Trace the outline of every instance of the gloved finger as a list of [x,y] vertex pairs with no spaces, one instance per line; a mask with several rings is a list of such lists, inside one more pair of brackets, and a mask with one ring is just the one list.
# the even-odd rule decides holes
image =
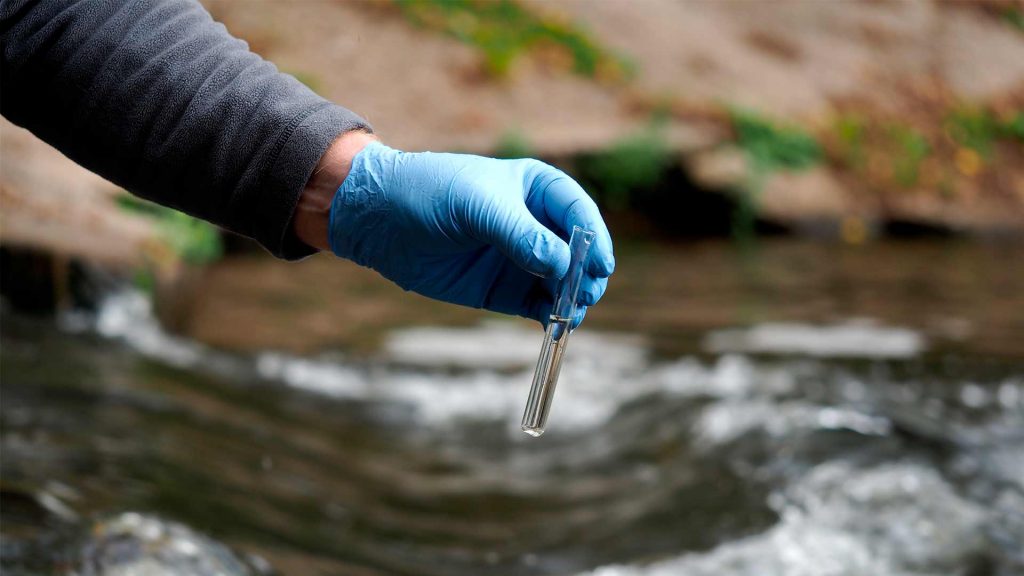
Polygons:
[[604,277],[596,278],[586,273],[582,279],[577,299],[578,303],[584,306],[591,306],[597,303],[606,291],[608,279]]
[[594,276],[603,277],[609,276],[614,272],[615,264],[611,236],[595,203],[576,182],[568,178],[555,180],[548,188],[545,197],[545,205],[550,217],[564,229],[570,231],[576,226],[596,232],[596,238],[590,251],[587,271]]
[[549,297],[535,297],[526,301],[526,305],[520,315],[524,317],[536,320],[540,322],[546,329],[550,322],[550,318],[553,305],[553,300]]
[[478,239],[493,245],[518,266],[530,273],[543,278],[561,278],[568,272],[570,256],[568,244],[546,227],[539,223],[524,205],[493,204],[489,209],[490,213],[482,215],[476,230]]
[[587,193],[571,178],[553,167],[543,165],[533,179],[531,195],[538,195],[546,216],[554,225],[569,235],[575,225],[595,232],[597,236],[590,252],[588,271],[595,276],[606,277],[614,272],[615,262],[611,237],[597,206]]
[[587,306],[578,306],[574,317],[570,331],[575,330],[582,322],[585,317],[587,310]]
[[[525,305],[522,309],[521,316],[539,321],[546,329],[550,321],[551,314],[554,303],[552,298],[548,293],[548,289],[539,287],[534,294],[526,299]],[[587,305],[583,304],[578,304],[573,320],[572,329],[578,327],[585,317]],[[603,284],[606,284],[606,279],[601,279]]]

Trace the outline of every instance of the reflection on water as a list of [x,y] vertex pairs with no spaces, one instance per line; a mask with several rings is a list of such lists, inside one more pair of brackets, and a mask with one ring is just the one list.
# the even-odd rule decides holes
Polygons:
[[[534,440],[518,430],[541,332],[518,322],[489,322],[473,327],[422,326],[389,332],[372,355],[336,349],[309,356],[280,351],[230,352],[164,333],[153,320],[146,299],[127,291],[111,297],[95,316],[72,315],[55,324],[5,312],[2,347],[3,572],[139,574],[159,566],[221,566],[224,573],[351,574],[477,575],[482,573],[641,576],[688,574],[1016,574],[1024,565],[1024,356],[987,352],[1007,347],[986,343],[979,348],[912,323],[900,326],[881,313],[874,322],[829,313],[814,321],[694,330],[692,323],[672,328],[606,330],[622,303],[611,299],[608,316],[574,334],[546,435]],[[1012,319],[964,314],[972,329],[1013,336]],[[673,331],[697,333],[670,355],[660,341]],[[906,308],[935,305],[936,298],[903,299]],[[669,298],[657,285],[649,290],[652,303]],[[664,271],[677,264],[674,256],[657,263]],[[638,291],[638,272],[625,283]],[[711,309],[723,294],[710,290]],[[982,295],[1007,288],[982,286]]]

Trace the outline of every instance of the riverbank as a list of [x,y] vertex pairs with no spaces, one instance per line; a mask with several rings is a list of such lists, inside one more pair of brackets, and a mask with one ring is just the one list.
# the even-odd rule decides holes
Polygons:
[[[265,3],[255,8],[221,0],[207,1],[212,13],[256,50],[321,93],[367,117],[385,141],[406,150],[456,150],[487,154],[540,156],[573,170],[587,157],[615,166],[603,179],[622,177],[621,182],[591,181],[594,193],[629,194],[653,181],[665,197],[702,191],[725,194],[765,219],[789,228],[825,230],[858,242],[896,223],[970,235],[1024,233],[1024,40],[1018,3],[997,1],[959,2],[644,2],[642,9],[625,1],[493,3],[488,10],[457,2],[304,3],[300,6]],[[682,171],[691,186],[671,188],[664,171]],[[373,34],[345,33],[351,30],[373,30]]]
[[[598,200],[620,239],[733,238],[744,243],[765,232],[861,244],[895,235],[1024,238],[1024,35],[1013,23],[1013,3],[897,3],[879,2],[738,4],[649,2],[639,11],[622,2],[513,3],[508,16],[458,3],[262,3],[253,6],[210,0],[210,11],[253,48],[322,94],[368,117],[386,141],[403,149],[459,150],[510,157],[538,156],[568,170]],[[211,261],[221,249],[213,234],[187,219],[153,217],[120,200],[125,193],[77,166],[24,131],[6,122],[0,124],[0,244],[5,252],[5,287],[30,279],[17,293],[53,303],[69,291],[72,264],[94,265],[156,285],[176,295],[179,276],[191,274],[183,261]],[[510,17],[522,30],[507,54],[488,43],[487,36],[505,22]],[[340,34],[338,30],[373,30],[373,34]]]

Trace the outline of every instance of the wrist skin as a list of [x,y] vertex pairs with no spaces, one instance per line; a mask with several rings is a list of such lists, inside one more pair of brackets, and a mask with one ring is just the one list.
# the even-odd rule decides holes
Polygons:
[[300,195],[292,221],[293,230],[297,238],[309,246],[321,250],[330,250],[328,236],[330,208],[335,194],[349,173],[353,159],[367,144],[380,140],[374,135],[361,130],[353,130],[340,135],[327,149]]

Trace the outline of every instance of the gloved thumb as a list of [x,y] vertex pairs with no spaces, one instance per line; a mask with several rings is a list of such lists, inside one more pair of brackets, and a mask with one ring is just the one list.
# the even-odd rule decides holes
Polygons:
[[524,206],[522,210],[518,210],[508,216],[503,230],[495,230],[495,234],[491,241],[497,248],[521,268],[535,275],[545,278],[561,278],[567,273],[570,261],[569,246],[560,237],[537,221]]

